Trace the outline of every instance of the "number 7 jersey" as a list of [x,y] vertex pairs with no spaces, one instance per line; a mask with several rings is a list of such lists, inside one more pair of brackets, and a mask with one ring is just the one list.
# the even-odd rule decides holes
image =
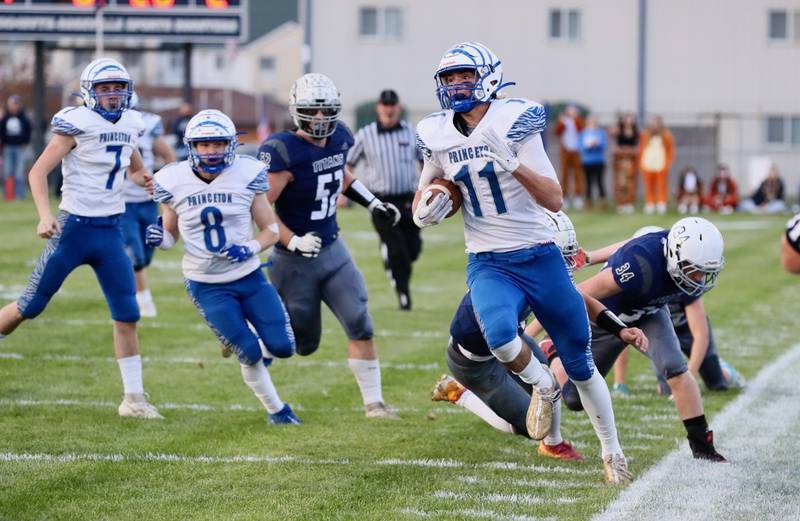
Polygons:
[[165,166],[155,175],[153,199],[172,208],[178,216],[179,231],[184,243],[182,266],[184,277],[189,280],[210,283],[224,283],[238,280],[259,268],[261,259],[256,255],[242,263],[233,263],[222,252],[233,244],[243,245],[254,237],[251,209],[254,198],[269,191],[265,166],[253,157],[237,155],[233,163],[210,182],[203,180],[192,171],[188,161],[182,161]]
[[[482,133],[489,128],[509,142],[522,163],[538,174],[547,176],[557,182],[557,178],[542,145],[540,133],[544,131],[546,124],[545,110],[541,105],[520,98],[493,100],[488,110],[470,136],[466,136],[457,130],[453,122],[454,112],[450,110],[434,113],[428,116],[417,124],[417,143],[426,161],[440,171],[440,176],[457,184],[463,196],[462,213],[464,219],[466,250],[471,253],[512,251],[527,248],[537,244],[554,240],[554,232],[544,211],[511,173],[503,170],[494,162],[482,156],[488,147],[481,139]],[[423,190],[432,179],[421,178],[419,188]]]
[[123,187],[132,154],[145,128],[140,113],[132,110],[124,111],[115,124],[105,119],[96,112],[84,106],[64,108],[53,116],[51,123],[53,134],[72,136],[77,144],[62,160],[62,173],[63,177],[62,198],[59,208],[72,214],[92,217],[107,216],[124,213]]

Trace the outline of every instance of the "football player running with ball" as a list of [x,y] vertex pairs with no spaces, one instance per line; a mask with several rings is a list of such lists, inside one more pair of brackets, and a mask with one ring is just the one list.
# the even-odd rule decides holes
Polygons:
[[422,227],[440,223],[451,209],[452,202],[442,194],[431,198],[425,189],[436,177],[456,182],[463,196],[462,209],[468,255],[467,280],[473,305],[491,354],[533,389],[526,425],[530,437],[541,441],[550,431],[554,406],[560,395],[552,375],[533,356],[518,334],[518,316],[529,307],[555,339],[571,380],[578,388],[602,447],[602,458],[607,481],[615,484],[631,478],[618,440],[610,396],[605,381],[595,369],[589,348],[590,328],[584,301],[571,279],[558,247],[554,243],[555,233],[544,210],[558,211],[562,203],[562,190],[540,139],[547,120],[542,105],[520,98],[498,99],[497,92],[511,84],[503,82],[501,61],[484,45],[468,41],[446,51],[434,75],[442,111],[427,116],[417,126],[418,144],[425,158],[419,185],[421,193],[414,220]]
[[367,208],[375,218],[393,226],[400,220],[400,213],[393,205],[381,202],[359,181],[344,170],[347,153],[354,142],[351,132],[338,121],[341,110],[340,94],[332,81],[322,74],[309,73],[296,80],[291,90],[289,109],[297,127],[297,131],[276,133],[261,145],[258,155],[269,171],[269,201],[274,202],[280,229],[280,239],[271,256],[270,278],[286,305],[296,336],[298,354],[306,356],[316,352],[321,340],[321,302],[325,302],[340,322],[348,338],[348,362],[360,389],[367,417],[397,419],[383,401],[380,368],[374,341],[373,322],[367,307],[366,284],[339,232],[336,216],[336,201],[340,193]]
[[[126,69],[114,60],[103,58],[91,62],[81,73],[80,86],[83,106],[63,108],[51,119],[53,137],[32,168],[29,175],[32,195],[40,218],[36,234],[48,240],[22,296],[0,310],[0,337],[8,335],[25,320],[33,319],[41,313],[72,271],[85,263],[92,267],[105,296],[113,322],[115,352],[123,380],[124,398],[118,409],[119,416],[158,419],[163,418],[144,396],[137,330],[140,313],[137,304],[133,268],[125,249],[119,226],[120,216],[124,213],[123,186],[126,177],[143,186],[151,180],[136,145],[145,128],[139,112],[129,110],[133,83]],[[48,198],[47,177],[60,161],[62,165],[63,184],[58,216],[52,214]]]
[[[287,358],[295,352],[294,338],[285,309],[274,287],[269,284],[260,268],[259,253],[277,242],[278,232],[273,211],[265,195],[268,189],[267,173],[263,164],[252,157],[236,155],[237,135],[233,122],[219,110],[204,110],[195,115],[187,124],[183,139],[190,155],[187,160],[165,166],[155,175],[153,199],[162,205],[163,221],[147,227],[147,245],[170,249],[179,236],[184,239],[183,273],[190,298],[222,344],[237,354],[243,379],[267,410],[269,424],[300,424],[290,406],[281,401],[264,364],[259,337],[272,357]],[[260,232],[254,239],[252,225],[254,220]],[[255,334],[248,326],[248,322],[255,328]]]

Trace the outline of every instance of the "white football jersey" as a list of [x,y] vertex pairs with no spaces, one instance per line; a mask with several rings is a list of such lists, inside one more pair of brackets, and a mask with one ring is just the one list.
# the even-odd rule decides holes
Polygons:
[[[155,140],[165,133],[161,117],[156,114],[143,111],[139,111],[143,120],[145,129],[143,134],[138,143],[138,147],[143,160],[144,165],[150,172],[154,172],[155,162],[155,158],[153,148]],[[140,186],[126,178],[124,186],[124,198],[125,202],[137,203],[150,201],[151,197],[144,187]]]
[[[481,141],[482,133],[488,128],[506,139],[517,152],[521,162],[538,173],[559,181],[542,147],[540,134],[546,127],[545,109],[539,104],[523,99],[513,98],[492,101],[485,115],[469,137],[458,131],[453,123],[454,111],[447,110],[431,114],[417,124],[417,144],[423,154],[425,162],[434,166],[438,176],[454,182],[459,186],[463,197],[462,212],[465,228],[465,241],[468,252],[504,252],[517,250],[554,240],[554,232],[544,211],[521,184],[508,172],[503,170],[493,161],[485,159],[482,154],[489,147]],[[419,190],[424,189],[433,179],[429,176],[421,176]]]
[[84,106],[64,108],[53,117],[51,122],[53,133],[72,136],[77,144],[62,160],[62,173],[63,177],[62,198],[59,208],[72,214],[94,217],[111,215],[123,213],[125,208],[122,192],[131,156],[144,130],[144,124],[139,112],[126,110],[115,124]]
[[188,161],[182,161],[165,166],[155,175],[153,199],[172,208],[178,214],[180,235],[184,242],[184,254],[182,262],[183,274],[186,279],[200,282],[221,283],[236,281],[260,267],[260,258],[256,255],[242,263],[234,263],[219,252],[234,244],[243,245],[254,238],[251,209],[255,195],[268,192],[267,171],[265,165],[251,156],[237,156],[232,164],[209,183],[201,179],[192,171]]

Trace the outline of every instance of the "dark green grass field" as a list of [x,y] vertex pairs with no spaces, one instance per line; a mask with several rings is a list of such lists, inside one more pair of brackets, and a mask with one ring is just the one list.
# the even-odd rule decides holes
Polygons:
[[[300,427],[269,427],[256,400],[243,383],[236,362],[220,358],[218,344],[185,295],[179,268],[180,251],[159,252],[149,275],[160,316],[142,320],[140,330],[146,388],[167,419],[163,421],[122,420],[116,413],[122,387],[113,354],[109,315],[92,272],[84,267],[74,273],[43,314],[0,343],[0,520],[78,520],[429,519],[586,520],[616,497],[618,489],[603,486],[598,444],[586,416],[565,411],[562,431],[587,457],[585,464],[563,463],[536,456],[536,446],[523,438],[497,432],[457,406],[430,402],[430,388],[446,368],[443,355],[451,315],[465,289],[463,235],[458,217],[425,232],[425,246],[413,279],[414,311],[399,312],[378,256],[377,240],[362,209],[341,211],[343,234],[367,280],[383,372],[384,396],[403,418],[398,422],[365,419],[356,385],[346,363],[346,339],[332,315],[325,311],[322,347],[313,356],[276,362],[270,370],[283,399],[291,403],[306,424]],[[730,217],[716,219],[726,239],[726,265],[716,289],[705,298],[722,355],[748,378],[793,343],[797,327],[796,280],[782,272],[778,263],[778,242],[786,217]],[[676,445],[684,432],[670,402],[655,395],[655,380],[644,357],[633,354],[631,368],[632,398],[615,401],[618,429],[634,474],[640,475]],[[0,218],[4,224],[0,244],[0,292],[3,304],[19,295],[44,242],[35,237],[36,216],[32,204],[0,204]],[[581,242],[589,250],[626,237],[641,225],[669,225],[677,216],[654,218],[586,213],[572,215]],[[707,412],[712,418],[736,393],[711,393],[704,391]]]

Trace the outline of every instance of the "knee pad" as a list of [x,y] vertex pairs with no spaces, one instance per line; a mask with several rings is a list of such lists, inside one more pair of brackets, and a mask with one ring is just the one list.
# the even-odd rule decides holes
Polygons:
[[566,372],[570,379],[581,381],[591,378],[594,367],[590,344],[591,340],[591,336],[588,330],[582,332],[578,331],[572,332],[567,335],[561,335],[556,342],[556,348]]
[[574,384],[569,380],[562,388],[562,399],[568,408],[573,411],[583,411],[583,406],[578,391]]
[[518,337],[518,324],[515,319],[516,315],[515,311],[506,306],[492,306],[482,311],[481,315],[476,314],[484,336],[489,346],[493,351],[497,348],[507,344],[513,341]]
[[492,354],[502,363],[509,363],[516,359],[522,348],[522,343],[519,337],[514,337],[512,340],[491,350]]

